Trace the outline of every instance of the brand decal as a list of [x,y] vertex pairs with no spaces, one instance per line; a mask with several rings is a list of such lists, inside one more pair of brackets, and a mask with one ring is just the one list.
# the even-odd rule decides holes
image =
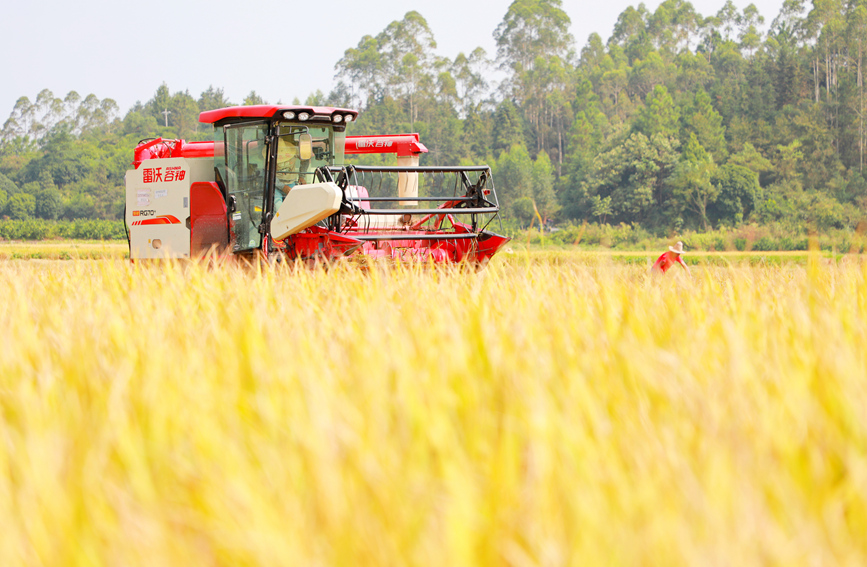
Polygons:
[[393,145],[393,141],[389,140],[360,140],[356,142],[356,148],[381,148],[390,147]]
[[157,183],[179,181],[184,180],[186,173],[181,166],[174,166],[165,168],[160,167],[154,168],[147,168],[143,169],[143,183]]
[[[131,223],[132,226],[145,225],[181,224],[181,221],[172,215],[163,215],[136,221]],[[133,216],[152,216],[155,211],[133,211]],[[135,213],[150,213],[150,215],[143,215],[145,214],[138,215]]]

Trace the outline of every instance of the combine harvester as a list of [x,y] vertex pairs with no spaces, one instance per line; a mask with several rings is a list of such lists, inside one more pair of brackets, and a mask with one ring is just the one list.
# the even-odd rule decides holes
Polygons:
[[[394,260],[485,263],[510,239],[485,230],[500,211],[488,166],[452,167],[419,167],[419,155],[428,151],[415,134],[388,136],[345,136],[346,126],[357,118],[358,111],[325,107],[261,105],[225,108],[201,113],[200,122],[214,125],[213,142],[153,139],[143,141],[135,148],[134,169],[126,173],[126,218],[131,259],[191,258],[213,253],[223,256],[327,262],[347,256],[385,258]],[[343,163],[346,154],[397,153],[397,166],[354,166]]]

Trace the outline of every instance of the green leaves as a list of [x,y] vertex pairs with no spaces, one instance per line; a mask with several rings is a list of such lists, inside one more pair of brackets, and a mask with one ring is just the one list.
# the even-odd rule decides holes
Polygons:
[[665,86],[657,85],[647,96],[644,107],[636,117],[634,130],[650,137],[657,133],[666,136],[676,136],[679,131],[679,111]]
[[760,189],[757,173],[743,166],[729,163],[718,168],[711,180],[717,191],[716,197],[707,208],[708,219],[715,224],[723,224],[734,226],[747,219],[753,210],[760,195]]
[[34,217],[36,201],[34,196],[26,193],[19,193],[9,198],[6,208],[6,212],[11,219],[16,220],[24,220]]
[[704,230],[709,228],[707,213],[707,208],[710,203],[714,202],[719,194],[719,188],[713,184],[711,180],[716,168],[712,158],[698,141],[694,133],[692,133],[672,177],[672,183],[675,197],[681,200],[685,206],[698,216]]
[[572,44],[572,38],[569,32],[570,18],[561,8],[562,4],[560,0],[513,0],[502,22],[493,33],[497,44],[497,58],[502,67],[511,71],[514,78],[522,73],[531,71],[537,59],[565,58]]
[[592,200],[595,195],[602,199],[609,197],[614,222],[625,222],[638,221],[652,227],[669,222],[673,210],[672,195],[668,181],[678,161],[677,140],[658,133],[649,138],[637,131],[619,145],[597,157],[587,181],[588,193]]
[[356,94],[359,105],[370,104],[386,96],[406,96],[414,98],[419,89],[434,84],[433,68],[443,60],[433,54],[436,44],[433,34],[425,19],[418,12],[410,11],[400,20],[395,20],[376,36],[364,35],[355,48],[348,49],[335,67],[337,80],[349,83]]

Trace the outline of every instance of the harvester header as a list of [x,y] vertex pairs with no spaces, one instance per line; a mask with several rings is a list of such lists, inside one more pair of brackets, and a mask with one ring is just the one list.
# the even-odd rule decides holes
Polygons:
[[[489,167],[420,167],[420,156],[428,152],[417,133],[379,136],[346,136],[347,126],[358,118],[358,112],[352,109],[294,105],[259,105],[224,108],[201,113],[200,122],[214,125],[212,142],[154,139],[142,140],[135,150],[133,169],[126,174],[126,215],[131,259],[195,257],[210,254],[323,261],[358,255],[404,260],[486,263],[508,239],[486,229],[500,213]],[[369,166],[346,163],[346,155],[392,154],[397,157],[395,166]]]

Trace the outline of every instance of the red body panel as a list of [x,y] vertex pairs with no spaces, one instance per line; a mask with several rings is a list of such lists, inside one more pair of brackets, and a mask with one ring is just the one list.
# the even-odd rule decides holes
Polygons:
[[190,209],[191,255],[198,255],[208,251],[212,247],[225,248],[228,244],[227,206],[218,185],[213,182],[194,182],[190,188]]
[[184,142],[182,146],[180,157],[195,158],[214,158],[214,142],[210,141],[202,141],[200,142]]
[[[313,259],[332,260],[349,255],[358,250],[367,257],[397,261],[447,263],[466,261],[484,264],[510,239],[491,233],[477,239],[447,239],[448,234],[434,231],[419,231],[405,232],[407,240],[398,240],[375,242],[356,239],[352,235],[370,234],[362,231],[350,231],[343,233],[337,233],[321,227],[314,226],[288,238],[282,243],[287,257],[291,259],[309,260]],[[465,234],[471,232],[471,227],[457,222],[452,234]],[[443,240],[429,241],[414,239],[415,235],[442,235]]]
[[201,158],[214,157],[214,142],[202,141],[204,142],[186,142],[183,140],[166,140],[162,138],[157,138],[139,145],[134,149],[134,160],[133,164],[136,169],[140,166],[143,161],[151,159],[161,159],[182,157],[189,158]]
[[286,255],[291,259],[298,259],[305,260],[312,259],[331,260],[348,255],[361,247],[363,242],[346,235],[333,232],[318,226],[313,226],[288,238],[283,242]]
[[409,134],[374,136],[346,136],[345,154],[395,153],[399,156],[409,156],[428,152],[427,148],[420,142],[418,133]]
[[215,123],[226,118],[271,118],[277,113],[282,111],[307,112],[313,115],[330,116],[334,113],[344,115],[349,114],[353,116],[353,121],[357,116],[359,111],[348,109],[329,107],[320,107],[289,105],[252,105],[250,106],[238,106],[207,111],[200,113],[199,118],[200,123]]

